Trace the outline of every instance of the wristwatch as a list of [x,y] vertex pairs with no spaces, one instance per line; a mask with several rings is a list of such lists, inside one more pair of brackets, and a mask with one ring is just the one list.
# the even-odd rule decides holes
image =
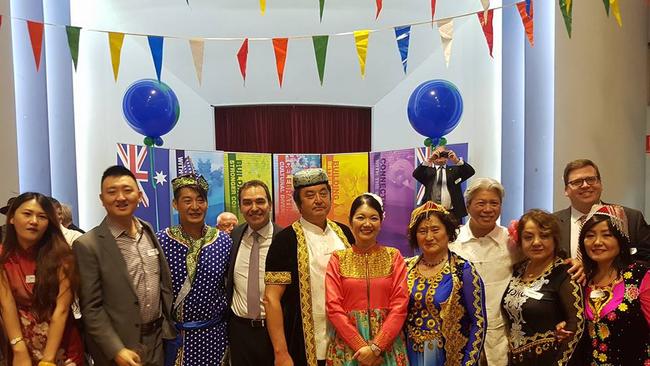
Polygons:
[[24,340],[22,336],[20,336],[15,338],[14,338],[9,341],[10,345],[13,346],[14,346],[20,342]]
[[373,353],[376,357],[380,356],[382,351],[380,347],[373,343],[370,343],[370,347]]

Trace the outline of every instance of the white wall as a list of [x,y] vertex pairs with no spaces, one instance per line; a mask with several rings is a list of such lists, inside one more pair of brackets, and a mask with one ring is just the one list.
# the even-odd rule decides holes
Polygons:
[[[189,47],[185,39],[165,39],[162,79],[177,93],[181,107],[181,117],[175,129],[165,137],[165,148],[214,149],[214,125],[211,105],[274,103],[303,103],[375,106],[372,150],[394,149],[420,145],[424,138],[413,133],[406,118],[406,103],[411,92],[421,82],[434,78],[446,78],[457,84],[464,98],[465,110],[462,123],[449,137],[450,142],[470,142],[470,156],[482,175],[499,176],[500,87],[499,28],[498,11],[495,15],[495,60],[490,59],[484,37],[475,15],[456,21],[451,64],[448,70],[444,67],[437,28],[426,25],[412,28],[408,76],[404,76],[392,26],[429,20],[429,2],[386,2],[379,20],[374,20],[374,0],[355,1],[327,0],[322,24],[318,20],[318,1],[268,0],[266,16],[259,15],[258,0],[237,1],[190,0],[190,8],[181,0],[163,4],[152,0],[71,0],[72,23],[85,28],[184,37],[273,37],[330,34],[367,28],[383,30],[371,34],[367,61],[366,78],[361,78],[352,34],[331,38],[328,49],[324,86],[319,84],[311,38],[290,40],[283,89],[278,86],[271,40],[251,41],[246,85],[242,81],[235,57],[242,40],[206,42],[203,84],[198,84]],[[124,91],[136,79],[156,77],[145,37],[127,36],[123,48],[119,80],[113,81],[106,33],[82,31],[78,69],[74,85],[80,221],[81,227],[90,227],[98,223],[104,213],[97,198],[100,176],[104,168],[115,163],[115,146],[116,142],[141,143],[142,138],[126,125],[121,114],[121,102]],[[436,18],[479,11],[481,3],[439,2]]]
[[646,61],[648,36],[647,3],[640,1],[619,2],[624,27],[619,28],[613,16],[607,18],[601,1],[573,1],[573,28],[572,39],[568,39],[561,14],[556,6],[555,108],[554,209],[568,207],[568,201],[564,196],[562,177],[563,168],[568,161],[579,158],[590,158],[600,167],[604,188],[603,199],[639,209],[644,209],[647,192],[644,145],[646,132],[647,78]]

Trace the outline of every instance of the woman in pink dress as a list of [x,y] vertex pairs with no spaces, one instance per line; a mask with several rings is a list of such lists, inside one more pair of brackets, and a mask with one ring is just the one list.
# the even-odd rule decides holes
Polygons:
[[28,192],[16,197],[7,214],[7,233],[0,251],[0,311],[3,321],[3,326],[10,344],[11,353],[9,357],[13,366],[36,365],[40,366],[83,365],[83,351],[81,338],[70,309],[78,282],[78,277],[74,256],[59,228],[59,224],[51,201],[41,194]]
[[330,325],[328,333],[327,365],[342,365],[346,366],[367,365],[408,365],[405,340],[401,330],[406,317],[408,301],[408,292],[406,286],[406,271],[404,259],[397,249],[378,244],[376,240],[383,220],[383,209],[380,197],[367,193],[356,198],[352,204],[349,217],[351,228],[355,238],[355,245],[351,248],[333,253],[329,262],[326,275],[326,310]]

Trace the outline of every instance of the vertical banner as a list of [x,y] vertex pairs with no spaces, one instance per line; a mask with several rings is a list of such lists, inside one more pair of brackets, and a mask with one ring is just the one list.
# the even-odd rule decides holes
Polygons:
[[[216,218],[224,209],[224,153],[220,151],[203,151],[175,150],[175,154],[170,154],[170,164],[175,167],[172,170],[172,180],[182,173],[184,157],[190,157],[194,166],[196,173],[201,175],[205,178],[209,185],[208,198],[208,208],[205,219],[206,224],[212,226],[216,225]],[[173,209],[172,218],[172,222],[175,226],[179,223],[178,218],[178,213]]]
[[224,172],[225,176],[224,183],[225,210],[233,213],[237,216],[240,223],[244,221],[239,209],[238,194],[238,189],[244,182],[255,179],[261,180],[271,188],[272,184],[271,154],[245,153],[224,153]]
[[138,185],[143,194],[142,199],[135,213],[135,215],[151,224],[156,231],[168,227],[171,221],[170,182],[170,169],[169,150],[165,149],[117,143],[117,164],[127,167],[135,176]]
[[408,257],[413,256],[413,250],[409,247],[407,234],[410,215],[415,206],[415,179],[411,176],[414,169],[415,149],[411,149],[377,152],[370,152],[370,190],[382,198],[386,215],[383,221],[381,231],[377,240],[382,244],[394,247],[400,250],[403,256]]
[[322,165],[328,175],[330,184],[332,188],[332,205],[330,213],[328,217],[332,220],[348,225],[349,210],[352,202],[358,195],[368,191],[368,153],[351,153],[347,154],[322,154]]
[[321,159],[319,154],[273,154],[273,184],[274,210],[274,222],[282,227],[286,227],[299,218],[300,215],[294,203],[292,195],[293,191],[292,180],[293,174],[301,170],[309,168],[320,168],[321,164]]
[[[455,152],[458,157],[463,159],[463,161],[468,161],[468,143],[460,143],[458,144],[450,144],[446,145],[447,150],[451,150]],[[432,153],[433,149],[426,147],[415,148],[416,159],[415,160],[415,167],[423,163]],[[416,181],[416,203],[422,200],[424,195],[425,187]],[[466,181],[460,185],[463,192],[465,191],[466,185]]]

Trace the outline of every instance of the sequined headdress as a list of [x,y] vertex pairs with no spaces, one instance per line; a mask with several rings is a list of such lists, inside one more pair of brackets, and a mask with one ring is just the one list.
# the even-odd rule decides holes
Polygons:
[[616,205],[607,205],[597,204],[593,205],[591,211],[587,215],[581,227],[581,235],[584,223],[591,219],[595,215],[600,215],[609,217],[615,229],[630,242],[630,239],[628,225],[628,221],[624,210],[622,206]]
[[413,210],[409,224],[409,230],[414,227],[418,219],[422,215],[427,215],[431,212],[439,212],[445,215],[449,215],[449,211],[445,209],[442,205],[437,204],[431,201],[427,201],[422,205]]
[[173,189],[174,193],[175,192],[180,189],[188,186],[197,187],[204,191],[207,195],[209,189],[209,185],[204,177],[196,173],[192,162],[191,157],[187,156],[184,159],[182,174],[176,178],[171,181]]

